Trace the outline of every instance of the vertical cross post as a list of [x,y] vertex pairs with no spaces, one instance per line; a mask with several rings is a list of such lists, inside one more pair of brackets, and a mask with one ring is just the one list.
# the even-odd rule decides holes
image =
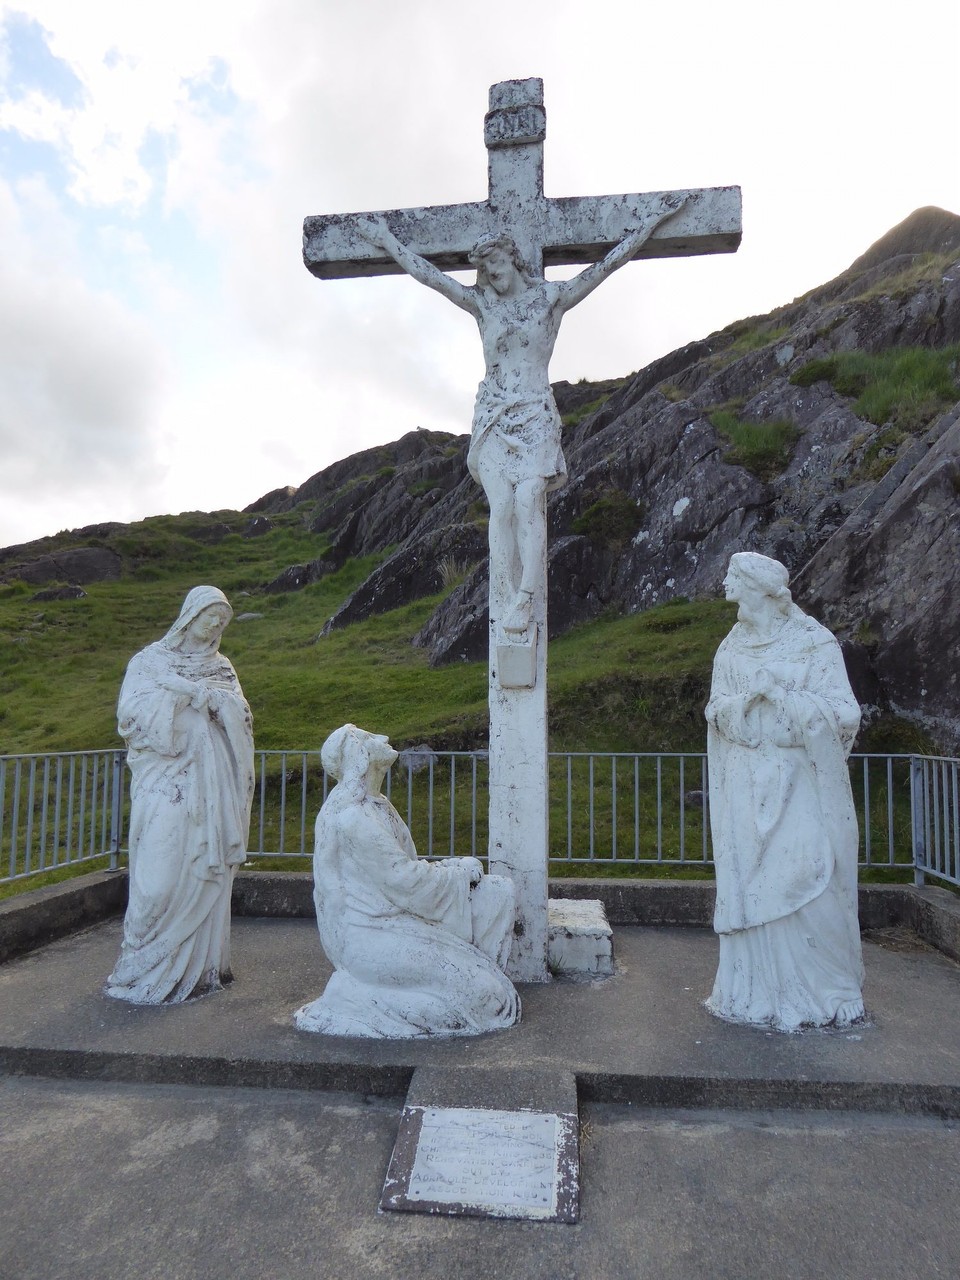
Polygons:
[[[515,565],[512,584],[506,575],[495,571],[492,556],[489,584],[489,872],[509,876],[516,884],[518,905],[514,942],[507,974],[517,981],[540,982],[548,980],[547,955],[549,804],[547,698],[547,558],[545,543],[532,604],[532,620],[526,645],[503,644],[502,623],[513,602],[520,569]],[[544,494],[534,518],[546,522],[546,498]]]
[[[545,266],[618,262],[615,247],[633,243],[632,258],[734,252],[740,243],[740,193],[738,187],[586,197],[548,198],[543,191],[543,145],[546,129],[542,80],[531,78],[492,85],[484,127],[489,182],[487,200],[469,204],[393,210],[374,215],[387,232],[372,234],[369,214],[309,216],[304,222],[303,255],[306,267],[320,279],[408,272],[478,318],[487,362],[486,400],[475,409],[473,446],[502,430],[507,458],[519,441],[525,409],[539,402],[542,431],[560,433],[546,374],[560,313],[548,309],[568,285],[544,279]],[[490,733],[489,870],[510,876],[516,884],[519,908],[509,976],[521,981],[547,981],[548,783],[546,662],[547,620],[546,493],[541,491],[537,507],[517,501],[513,516],[501,514],[502,528],[491,518],[489,703]],[[536,306],[503,297],[502,316],[494,318],[478,284],[472,291],[441,274],[477,264],[476,246],[511,238],[525,268],[524,286]],[[505,551],[518,522],[539,521],[536,586],[529,572],[521,583],[520,550]],[[564,482],[539,455],[533,470],[546,481]],[[531,597],[528,622],[517,631],[519,597]],[[539,345],[540,356],[517,355]],[[644,239],[635,238],[646,224],[651,231]],[[547,334],[554,313],[557,325]]]

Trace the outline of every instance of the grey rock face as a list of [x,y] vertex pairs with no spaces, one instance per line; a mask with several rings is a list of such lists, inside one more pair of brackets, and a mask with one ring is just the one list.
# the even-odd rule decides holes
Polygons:
[[[809,361],[852,349],[873,352],[906,345],[939,347],[960,340],[960,218],[937,210],[920,210],[833,281],[766,317],[755,317],[672,353],[620,384],[556,384],[558,407],[571,421],[563,436],[571,482],[550,499],[550,632],[555,635],[610,608],[632,613],[671,599],[714,595],[733,551],[754,550],[781,560],[797,578],[797,598],[842,634],[861,700],[881,700],[947,732],[960,725],[960,702],[944,653],[960,651],[960,629],[952,601],[960,599],[960,562],[948,528],[960,527],[953,480],[960,456],[955,430],[940,430],[936,445],[908,437],[898,444],[887,476],[877,483],[865,465],[879,448],[883,427],[856,416],[852,401],[823,381],[804,387],[789,381]],[[440,437],[422,432],[322,471],[286,501],[316,500],[313,529],[332,533],[331,562],[397,547],[327,625],[339,626],[439,589],[436,562],[449,552],[480,562],[440,605],[413,642],[428,648],[432,664],[482,658],[487,645],[487,607],[482,494],[464,472],[466,437]],[[746,423],[791,422],[797,433],[782,471],[761,479],[729,456],[732,447],[710,420],[718,408],[729,407]],[[909,615],[897,620],[896,594],[908,576]],[[954,256],[924,271],[928,252]],[[859,541],[866,512],[872,513],[867,546]],[[605,394],[608,399],[580,421],[582,409]],[[884,637],[864,648],[858,633]]]
[[327,631],[378,613],[383,613],[422,596],[437,593],[479,562],[486,554],[485,533],[474,524],[450,524],[407,541],[396,554],[375,570],[324,627]]
[[921,723],[954,747],[960,746],[960,406],[936,423],[918,445],[923,454],[900,482],[889,486],[876,503],[866,502],[820,549],[800,574],[799,588],[852,653],[851,666],[863,665],[874,674],[891,708]]
[[106,548],[94,547],[77,547],[65,549],[54,554],[41,556],[30,561],[5,565],[0,571],[0,581],[20,580],[35,585],[57,582],[82,585],[119,578],[122,565],[120,557],[114,552]]

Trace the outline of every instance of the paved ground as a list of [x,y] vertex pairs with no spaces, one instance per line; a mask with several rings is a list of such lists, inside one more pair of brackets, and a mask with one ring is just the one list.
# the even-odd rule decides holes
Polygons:
[[960,1181],[960,1133],[954,1123],[857,1114],[690,1112],[587,1103],[583,1108],[581,1221],[572,1226],[378,1213],[377,1205],[396,1130],[401,1102],[304,1091],[121,1085],[8,1079],[0,1083],[0,1212],[3,1280],[411,1280],[567,1280],[678,1280],[775,1277],[779,1280],[954,1280],[960,1271],[955,1195]]
[[[955,1227],[960,1168],[960,967],[896,931],[866,944],[868,1025],[848,1032],[782,1036],[720,1024],[702,1009],[716,961],[716,941],[706,929],[615,929],[619,973],[598,984],[523,987],[524,1022],[512,1031],[478,1039],[425,1043],[337,1041],[295,1031],[292,1010],[320,992],[328,971],[311,921],[235,920],[236,984],[224,993],[179,1009],[136,1009],[99,994],[120,945],[116,920],[0,966],[0,1152],[0,1280],[323,1279],[495,1277],[610,1280],[748,1277],[872,1280],[960,1276],[960,1236]],[[580,1085],[582,1134],[581,1215],[576,1226],[381,1214],[377,1206],[411,1070],[427,1062],[443,1068],[573,1070]],[[696,1110],[676,1108],[677,1099],[703,1103]]]

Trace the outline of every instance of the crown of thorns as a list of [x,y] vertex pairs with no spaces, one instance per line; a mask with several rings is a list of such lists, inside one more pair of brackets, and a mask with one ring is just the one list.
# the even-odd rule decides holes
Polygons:
[[528,268],[522,257],[515,241],[509,235],[504,235],[481,242],[468,254],[468,260],[471,265],[482,266],[487,258],[493,253],[499,250],[507,254],[519,272],[526,272]]

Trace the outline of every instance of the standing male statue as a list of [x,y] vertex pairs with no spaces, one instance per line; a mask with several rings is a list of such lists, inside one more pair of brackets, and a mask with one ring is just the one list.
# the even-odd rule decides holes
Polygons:
[[533,600],[545,557],[546,523],[540,515],[544,495],[565,485],[567,474],[561,446],[561,423],[549,380],[549,365],[564,314],[585,298],[614,271],[631,259],[659,226],[678,212],[686,202],[683,196],[668,193],[642,223],[599,260],[568,281],[549,281],[526,265],[514,240],[505,234],[477,245],[468,258],[477,268],[476,284],[466,287],[411,250],[392,233],[381,216],[358,219],[357,229],[371,244],[388,252],[410,276],[439,293],[476,318],[483,346],[486,371],[476,397],[467,463],[471,475],[483,488],[490,505],[491,577],[503,574],[515,596],[502,624],[506,633],[523,633],[531,622]]

